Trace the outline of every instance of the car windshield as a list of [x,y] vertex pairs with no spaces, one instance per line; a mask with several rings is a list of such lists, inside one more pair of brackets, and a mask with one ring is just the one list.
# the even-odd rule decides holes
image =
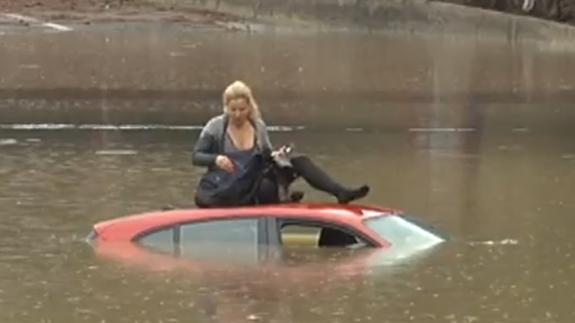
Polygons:
[[381,216],[365,219],[364,223],[370,228],[380,235],[384,239],[391,243],[393,249],[400,250],[405,254],[409,254],[421,250],[429,248],[446,240],[442,236],[415,223],[413,219],[403,215],[390,215],[388,216]]

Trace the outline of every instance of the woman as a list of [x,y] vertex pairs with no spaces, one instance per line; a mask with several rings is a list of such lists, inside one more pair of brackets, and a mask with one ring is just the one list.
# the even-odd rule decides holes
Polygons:
[[[249,87],[241,81],[236,81],[227,87],[223,94],[223,114],[212,118],[203,129],[193,151],[193,165],[208,167],[208,171],[200,181],[196,195],[196,203],[199,207],[230,206],[276,203],[280,201],[278,190],[277,177],[265,169],[265,162],[272,151],[272,147],[266,127],[261,117],[258,106]],[[369,187],[365,185],[355,189],[346,188],[333,180],[306,156],[295,156],[288,159],[293,172],[303,178],[313,187],[336,197],[339,203],[347,203],[367,195]],[[283,149],[271,155],[275,156],[280,155],[287,158]]]

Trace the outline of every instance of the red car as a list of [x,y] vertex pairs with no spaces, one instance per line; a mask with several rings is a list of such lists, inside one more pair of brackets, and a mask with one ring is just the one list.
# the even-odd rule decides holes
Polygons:
[[358,205],[324,204],[280,204],[282,205],[215,209],[199,209],[160,211],[128,216],[95,224],[89,238],[95,247],[98,254],[108,257],[136,262],[140,259],[144,262],[151,262],[142,258],[167,254],[178,257],[211,262],[215,261],[236,262],[256,261],[261,260],[263,254],[269,254],[270,248],[285,248],[307,246],[314,249],[324,247],[337,247],[355,250],[359,249],[382,250],[387,258],[405,258],[443,242],[445,238],[434,230],[421,225],[398,210]]

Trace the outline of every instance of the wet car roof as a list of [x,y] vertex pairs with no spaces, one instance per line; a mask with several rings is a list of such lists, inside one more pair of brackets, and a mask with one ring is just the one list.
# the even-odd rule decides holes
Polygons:
[[117,238],[129,239],[140,232],[169,225],[194,221],[213,220],[228,218],[238,218],[256,216],[260,217],[271,216],[279,216],[318,219],[341,222],[358,225],[365,218],[376,216],[398,214],[400,210],[363,205],[352,204],[348,205],[338,204],[311,204],[303,203],[301,204],[286,204],[267,206],[246,207],[213,209],[189,209],[149,212],[130,216],[126,216],[98,223],[93,228],[100,233],[112,229],[122,231],[115,234]]

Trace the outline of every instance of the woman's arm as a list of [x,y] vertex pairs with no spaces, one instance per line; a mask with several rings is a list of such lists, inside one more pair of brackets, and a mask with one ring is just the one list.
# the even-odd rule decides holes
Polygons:
[[259,133],[262,148],[265,150],[273,151],[273,147],[270,140],[266,125],[263,120],[259,120],[258,123],[258,128],[257,130]]
[[218,154],[215,151],[215,141],[214,137],[210,134],[202,134],[196,143],[193,150],[192,159],[192,163],[197,166],[203,166],[207,167],[215,165],[215,161]]
[[210,167],[214,165],[217,157],[219,154],[216,135],[217,131],[217,123],[215,119],[212,119],[203,129],[194,147],[192,155],[192,161],[194,165],[199,166]]

